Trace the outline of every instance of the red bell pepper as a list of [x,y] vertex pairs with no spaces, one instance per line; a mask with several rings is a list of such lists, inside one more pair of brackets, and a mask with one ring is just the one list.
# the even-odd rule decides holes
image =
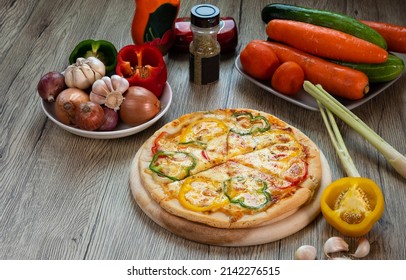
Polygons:
[[161,95],[167,80],[167,68],[160,51],[156,47],[149,45],[126,45],[117,53],[117,59],[116,74],[127,79],[131,87],[132,86],[141,86],[151,91],[159,98]]
[[165,138],[168,134],[168,132],[163,132],[154,140],[154,144],[152,148],[151,149],[151,150],[154,155],[159,151],[160,151],[160,141]]

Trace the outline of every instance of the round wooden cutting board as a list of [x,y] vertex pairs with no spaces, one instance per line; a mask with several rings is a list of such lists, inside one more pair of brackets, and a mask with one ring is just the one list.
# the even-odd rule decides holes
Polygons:
[[131,165],[129,182],[132,193],[137,203],[144,213],[160,226],[181,237],[187,239],[197,242],[211,245],[224,246],[242,246],[257,245],[276,241],[298,232],[309,224],[317,217],[320,212],[320,199],[322,191],[325,187],[331,183],[331,171],[325,156],[321,152],[322,172],[322,177],[321,186],[316,192],[313,198],[309,203],[295,211],[287,213],[277,221],[253,228],[241,229],[224,229],[211,227],[203,224],[189,221],[171,214],[163,209],[150,197],[149,193],[142,185],[139,174],[138,161],[141,148],[137,153]]

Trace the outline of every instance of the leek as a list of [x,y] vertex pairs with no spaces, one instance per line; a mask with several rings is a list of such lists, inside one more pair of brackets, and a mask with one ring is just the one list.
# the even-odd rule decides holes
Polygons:
[[406,178],[406,157],[399,152],[382,138],[366,124],[347,108],[323,89],[321,85],[316,86],[309,81],[305,81],[303,86],[306,91],[324,106],[341,119],[356,131],[380,152],[398,173],[404,178]]

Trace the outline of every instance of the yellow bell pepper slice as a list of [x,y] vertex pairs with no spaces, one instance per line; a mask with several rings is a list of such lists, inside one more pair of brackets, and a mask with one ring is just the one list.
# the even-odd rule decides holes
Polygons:
[[179,201],[183,207],[193,211],[200,212],[204,212],[217,209],[222,207],[229,203],[227,197],[223,194],[222,187],[222,183],[213,181],[208,178],[200,177],[188,177],[183,183],[180,189],[178,196]]
[[345,177],[331,183],[323,192],[321,198],[321,210],[324,217],[329,224],[346,236],[357,237],[367,234],[382,215],[384,211],[384,198],[381,189],[371,180],[367,178],[357,177]]
[[228,127],[220,120],[213,118],[204,118],[194,122],[188,125],[185,130],[181,134],[179,142],[184,144],[195,143],[200,143],[200,145],[206,145],[208,141],[214,138],[224,134],[228,132]]

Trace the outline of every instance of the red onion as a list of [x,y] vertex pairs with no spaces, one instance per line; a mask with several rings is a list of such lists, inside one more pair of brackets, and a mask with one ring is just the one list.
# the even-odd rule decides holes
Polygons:
[[98,129],[98,130],[103,131],[111,131],[115,129],[117,125],[118,121],[118,114],[115,110],[105,107],[103,107],[104,115],[104,122]]

